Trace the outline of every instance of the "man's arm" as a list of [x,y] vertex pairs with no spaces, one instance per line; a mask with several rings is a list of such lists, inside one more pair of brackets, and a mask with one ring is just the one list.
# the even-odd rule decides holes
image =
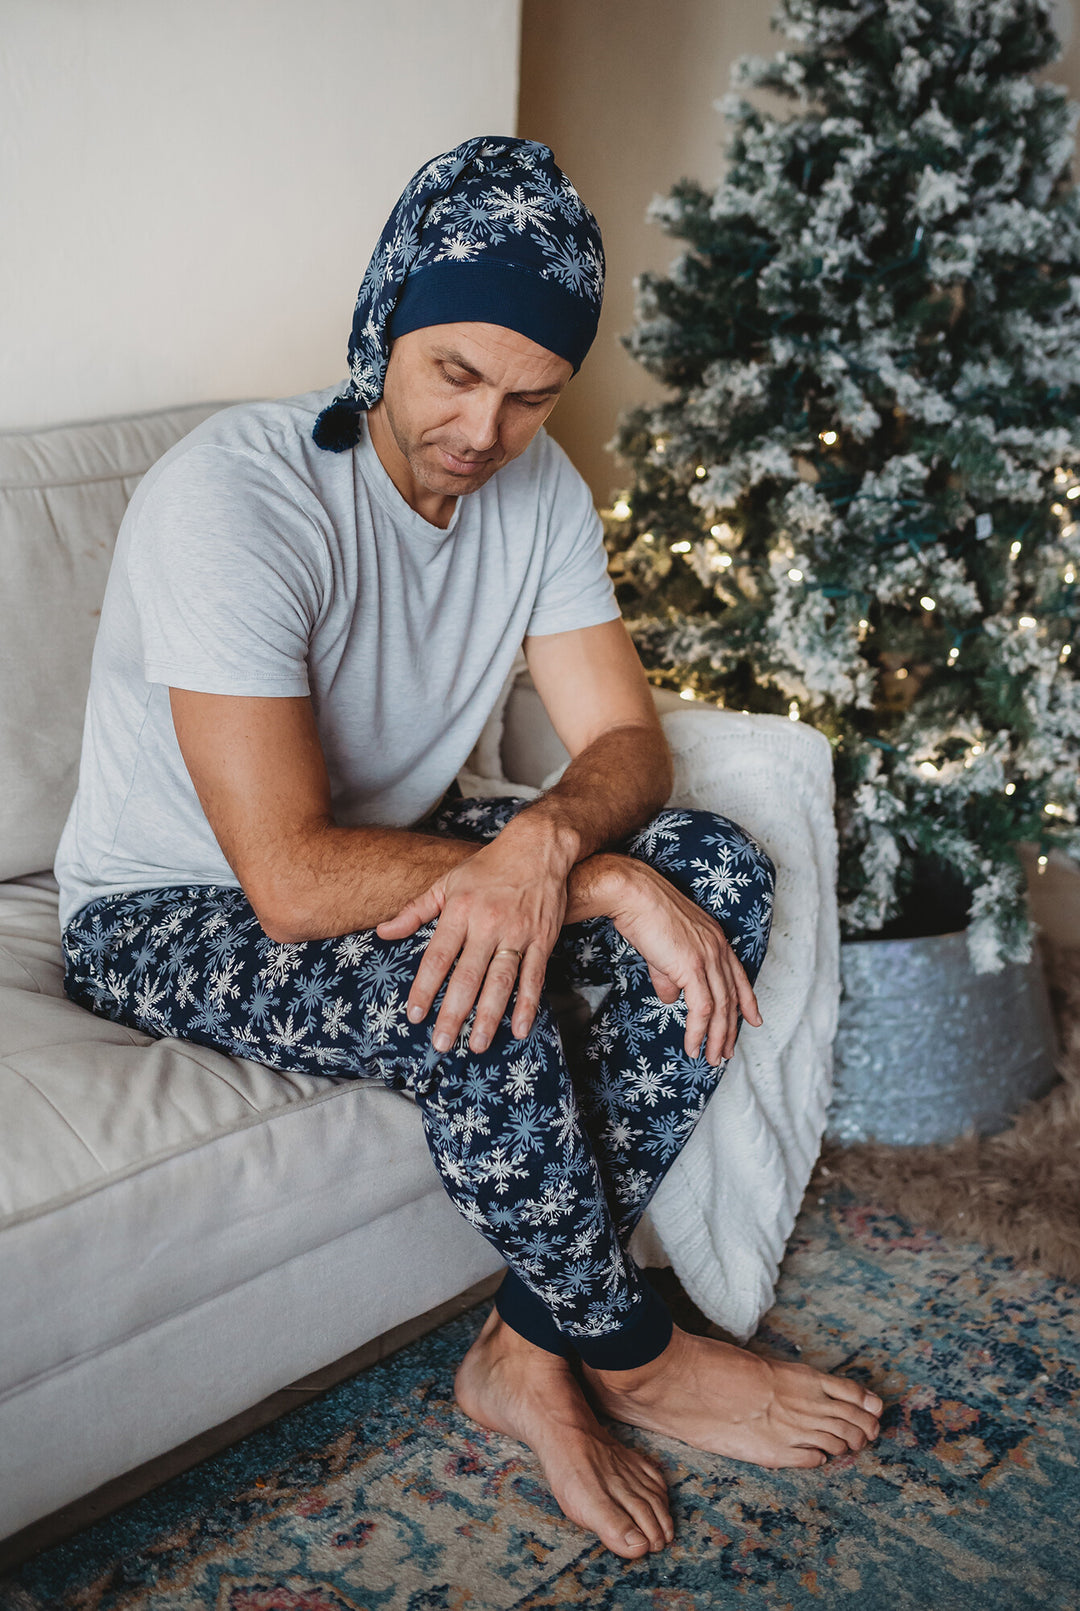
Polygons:
[[409,1018],[422,1021],[448,974],[449,983],[432,1036],[439,1050],[452,1043],[475,1003],[471,1049],[484,1050],[517,984],[512,1031],[522,1037],[531,1029],[551,951],[564,922],[611,915],[646,958],[659,993],[671,1001],[683,990],[688,1003],[687,1050],[695,1056],[703,1040],[714,1063],[733,1045],[737,1000],[750,1021],[758,1019],[753,994],[717,925],[642,863],[595,850],[624,837],[653,814],[670,789],[670,763],[644,675],[620,622],[529,642],[529,659],[537,685],[572,759],[560,784],[514,819],[493,843],[484,846],[387,828],[340,828],[332,819],[329,781],[309,698],[243,698],[170,690],[176,737],[207,818],[266,932],[274,939],[300,941],[377,926],[383,938],[404,938],[430,919],[439,918],[408,998]]

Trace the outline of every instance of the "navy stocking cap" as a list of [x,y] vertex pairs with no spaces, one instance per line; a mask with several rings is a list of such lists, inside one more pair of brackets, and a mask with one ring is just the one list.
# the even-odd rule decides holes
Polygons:
[[386,224],[359,288],[348,351],[350,379],[344,392],[319,415],[311,435],[319,448],[342,452],[355,446],[360,436],[360,415],[381,399],[391,340],[409,331],[436,324],[470,321],[493,323],[516,330],[571,363],[576,373],[595,336],[602,299],[605,263],[599,225],[545,145],[528,140],[491,136],[472,138],[424,165],[408,184]]

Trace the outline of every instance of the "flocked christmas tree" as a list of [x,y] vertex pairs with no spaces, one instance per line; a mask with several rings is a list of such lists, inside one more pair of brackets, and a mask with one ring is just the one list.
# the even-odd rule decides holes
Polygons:
[[834,745],[843,934],[934,933],[967,922],[971,959],[982,972],[1029,955],[1030,937],[1018,843],[1079,851],[1080,686],[1076,680],[1080,511],[1080,202],[1069,173],[1075,118],[1062,90],[1031,77],[1058,53],[1047,0],[782,0],[775,20],[798,48],[738,64],[736,85],[776,90],[796,101],[791,117],[768,116],[734,93],[724,105],[736,128],[726,178],[714,195],[686,180],[652,208],[657,221],[688,244],[666,278],[643,275],[630,351],[672,390],[667,401],[624,418],[616,443],[632,479],[612,510],[608,534],[621,601],[653,680],[738,709],[783,713],[818,726]]

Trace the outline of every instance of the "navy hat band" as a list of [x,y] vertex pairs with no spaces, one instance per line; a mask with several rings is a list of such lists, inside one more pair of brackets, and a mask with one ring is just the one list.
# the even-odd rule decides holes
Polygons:
[[590,347],[597,330],[599,308],[554,282],[540,278],[533,270],[498,259],[479,264],[438,263],[410,275],[387,327],[389,339],[429,326],[465,322],[489,323],[512,329],[570,362],[576,374]]

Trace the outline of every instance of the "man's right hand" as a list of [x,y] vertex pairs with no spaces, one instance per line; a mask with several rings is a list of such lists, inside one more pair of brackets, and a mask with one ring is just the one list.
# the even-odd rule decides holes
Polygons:
[[704,1050],[708,1062],[714,1066],[734,1053],[739,1009],[746,1021],[757,1028],[762,1022],[754,991],[720,924],[645,863],[624,857],[604,858],[619,865],[608,870],[609,894],[604,904],[615,926],[644,959],[660,1000],[671,1003],[682,993],[687,1007],[685,1050],[694,1059]]

